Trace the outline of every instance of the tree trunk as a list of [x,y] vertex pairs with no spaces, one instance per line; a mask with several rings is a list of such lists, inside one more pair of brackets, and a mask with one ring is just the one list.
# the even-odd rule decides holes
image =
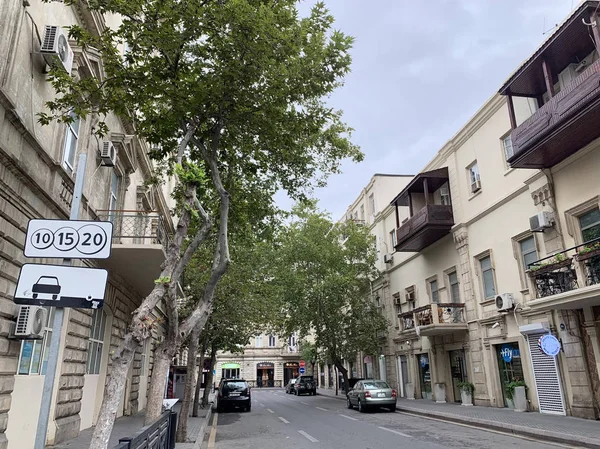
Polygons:
[[203,369],[206,349],[206,345],[204,342],[201,347],[201,352],[200,357],[199,368],[195,390],[192,415],[194,417],[198,417],[199,411],[200,397],[201,383],[202,385]]
[[[343,365],[341,362],[336,362],[335,365],[339,372],[341,372],[343,377],[344,386],[344,390],[347,394],[347,392],[349,388],[348,375],[348,371]],[[339,379],[339,374],[338,377]]]
[[145,419],[145,425],[149,425],[158,419],[162,412],[162,407],[165,387],[170,365],[177,349],[176,344],[172,341],[166,340],[156,348],[154,356],[154,361],[150,383],[147,395],[147,403]]
[[187,441],[187,426],[191,403],[193,398],[194,386],[194,381],[196,380],[197,352],[198,352],[200,329],[196,328],[191,334],[188,344],[188,354],[186,380],[184,391],[184,396],[179,415],[176,437],[176,441],[183,443]]
[[211,356],[210,369],[207,378],[202,401],[202,405],[205,406],[209,403],[209,397],[211,389],[211,386],[213,382],[213,375],[216,358],[216,354],[217,350],[214,346],[211,350]]

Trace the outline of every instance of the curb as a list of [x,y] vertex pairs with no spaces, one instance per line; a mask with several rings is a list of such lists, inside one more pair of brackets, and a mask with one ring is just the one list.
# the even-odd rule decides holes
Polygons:
[[408,407],[396,406],[398,411],[426,417],[442,419],[456,423],[465,424],[485,429],[490,429],[506,433],[510,433],[528,437],[543,441],[563,444],[574,445],[591,449],[600,449],[600,443],[593,439],[575,435],[567,436],[561,433],[522,426],[469,417],[465,417],[447,413],[425,411]]
[[209,423],[212,416],[213,408],[213,403],[211,402],[206,416],[201,426],[193,446],[193,449],[200,449],[201,446],[204,439],[204,436]]

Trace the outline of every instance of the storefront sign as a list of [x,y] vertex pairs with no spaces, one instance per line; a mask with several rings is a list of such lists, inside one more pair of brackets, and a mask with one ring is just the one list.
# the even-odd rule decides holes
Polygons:
[[500,354],[503,358],[504,362],[509,363],[511,362],[513,358],[519,358],[520,356],[520,351],[518,348],[514,348],[512,345],[508,344],[504,344],[501,348]]
[[285,368],[297,368],[299,366],[297,362],[286,362],[284,365]]
[[428,356],[429,355],[424,354],[420,356],[420,363],[421,367],[425,368],[429,363]]
[[261,369],[262,368],[269,369],[274,368],[274,364],[270,362],[262,362],[257,364],[257,368]]
[[538,344],[542,351],[546,354],[550,356],[554,357],[560,353],[561,347],[560,341],[553,335],[547,334],[539,339]]

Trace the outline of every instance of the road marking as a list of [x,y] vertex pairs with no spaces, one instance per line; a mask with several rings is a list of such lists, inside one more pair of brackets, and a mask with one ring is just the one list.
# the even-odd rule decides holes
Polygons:
[[283,417],[279,417],[280,420],[286,424],[287,424],[291,423],[284,418]]
[[351,420],[358,421],[358,419],[344,414],[339,414],[339,416],[346,418]]
[[208,442],[207,449],[214,449],[215,445],[217,428],[218,414],[219,413],[215,413],[214,415],[213,424],[210,434]]
[[299,430],[298,432],[305,437],[310,441],[314,443],[318,443],[320,441],[318,440],[307,433],[305,431]]
[[308,403],[301,401],[299,402],[304,405],[310,405]]
[[389,432],[394,433],[401,436],[409,438],[412,438],[412,436],[398,431],[383,427],[379,426],[378,428]]
[[274,411],[268,408],[267,407],[267,411],[271,413],[274,413]]
[[317,407],[315,408],[323,411],[329,411],[327,409],[319,407]]

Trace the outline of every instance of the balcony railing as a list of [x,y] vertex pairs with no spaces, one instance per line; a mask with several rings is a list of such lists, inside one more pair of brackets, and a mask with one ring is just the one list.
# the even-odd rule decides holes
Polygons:
[[[402,331],[408,331],[413,330],[417,327],[420,328],[430,326],[437,329],[431,334],[444,334],[443,325],[451,332],[455,327],[455,325],[466,325],[465,314],[465,306],[461,303],[441,303],[439,304],[430,304],[399,315]],[[427,331],[423,334],[427,336]]]
[[130,210],[102,210],[98,212],[98,219],[102,221],[111,221],[113,224],[113,244],[161,244],[165,249],[168,246],[169,238],[164,225],[163,218],[159,213],[153,212]]
[[583,286],[595,285],[600,283],[600,237],[580,245],[573,247],[551,256],[546,257],[535,262],[528,267],[528,272],[535,289],[536,297],[541,298],[571,291]]
[[447,235],[454,224],[452,206],[448,205],[437,205],[431,204],[422,208],[405,223],[396,230],[397,243],[395,247],[396,251],[412,252],[416,252],[420,251],[446,235]]
[[585,146],[600,136],[600,128],[598,124],[600,117],[600,59],[585,69],[578,77],[552,98],[523,123],[514,129],[511,135],[514,154],[508,161],[511,167],[522,168],[550,168]]

